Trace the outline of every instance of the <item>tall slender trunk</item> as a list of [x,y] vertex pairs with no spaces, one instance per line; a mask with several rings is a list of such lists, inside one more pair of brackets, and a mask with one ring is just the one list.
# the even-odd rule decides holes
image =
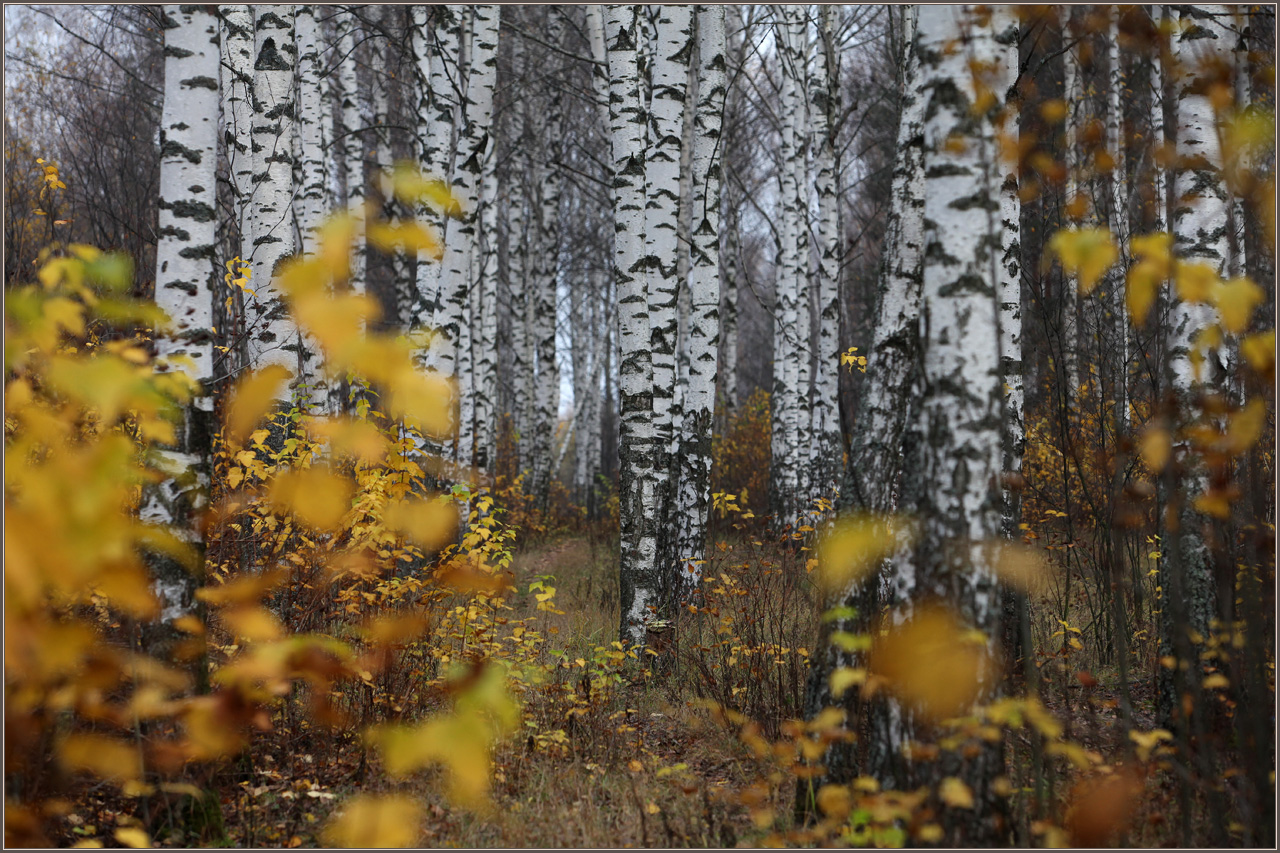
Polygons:
[[254,367],[281,364],[295,374],[294,389],[310,381],[303,368],[308,359],[281,293],[272,279],[280,263],[294,253],[292,137],[295,131],[295,108],[293,97],[295,62],[292,6],[257,7],[254,20],[256,53],[254,69],[252,140],[254,212],[245,244],[251,256],[252,280],[257,295],[249,308],[251,329],[249,343],[250,362]]
[[782,89],[780,101],[782,124],[779,169],[781,187],[779,241],[779,258],[775,268],[774,344],[773,349],[774,376],[772,399],[772,461],[771,488],[775,516],[779,525],[795,524],[798,512],[799,485],[797,463],[801,453],[798,431],[800,384],[800,311],[798,287],[802,269],[808,266],[801,249],[801,227],[803,214],[798,205],[802,191],[797,182],[796,160],[801,156],[796,126],[803,127],[801,73],[794,44],[797,10],[788,6],[775,7],[775,38],[782,67]]
[[[1067,46],[1063,58],[1065,77],[1064,83],[1066,154],[1066,173],[1065,200],[1069,208],[1081,192],[1079,179],[1080,163],[1078,129],[1083,118],[1080,114],[1081,89],[1078,50],[1075,44],[1077,38],[1072,21],[1073,7],[1066,7],[1062,12],[1063,39]],[[1079,366],[1078,297],[1075,277],[1064,274],[1062,298],[1062,357],[1067,388],[1066,398],[1069,406],[1073,406],[1080,386]]]
[[816,232],[818,244],[818,327],[815,381],[811,401],[814,460],[812,472],[813,495],[836,500],[838,493],[843,444],[839,411],[839,301],[840,259],[842,254],[838,189],[839,166],[835,146],[835,119],[839,112],[839,75],[834,40],[835,6],[817,6],[819,21],[819,39],[815,47],[815,68],[809,82],[809,99],[811,106],[816,189],[818,197],[819,220]]
[[[926,98],[916,44],[917,6],[903,6],[902,11],[903,66],[900,90],[901,100],[891,200],[878,279],[875,336],[868,355],[867,386],[853,431],[838,504],[844,510],[886,513],[911,504],[913,495],[902,495],[902,483],[911,464],[918,464],[924,441],[919,432],[919,401],[922,395],[920,309],[923,268],[925,197],[924,125]],[[847,692],[842,702],[830,693],[829,676],[840,667],[859,665],[852,654],[829,641],[834,632],[866,632],[871,616],[894,599],[893,576],[832,590],[823,602],[824,608],[849,615],[823,621],[806,692],[806,717],[811,719],[828,706],[844,707],[849,726],[858,723],[859,705],[856,692]],[[802,813],[812,806],[812,796],[824,781],[843,785],[864,772],[868,757],[877,744],[862,736],[833,744],[824,757],[825,776],[801,787],[797,804]]]
[[[298,159],[295,173],[297,189],[292,203],[298,230],[299,250],[306,255],[318,251],[318,231],[331,205],[328,193],[328,152],[325,148],[324,131],[328,111],[323,91],[321,54],[323,40],[314,5],[298,5],[295,12],[295,49],[297,57],[297,132],[295,136]],[[310,378],[311,388],[310,400],[313,407],[324,408],[329,405],[330,393],[327,383],[321,375],[321,353],[317,342],[309,335],[303,335],[305,360],[302,370]]]
[[[562,118],[559,92],[550,92],[544,110],[534,123],[535,133],[541,141],[542,162],[535,162],[536,231],[537,239],[532,252],[535,260],[531,335],[536,358],[536,373],[532,419],[531,474],[530,490],[539,506],[547,506],[553,470],[554,438],[559,411],[560,372],[556,354],[557,298],[560,263],[560,237],[561,179],[559,161],[561,152]],[[558,15],[552,13],[548,22],[548,37],[558,46],[561,29]]]
[[253,13],[251,7],[246,5],[219,6],[221,63],[219,67],[226,156],[229,164],[229,179],[235,206],[236,230],[240,243],[236,252],[246,263],[252,254],[252,245],[248,238],[254,209],[251,200],[254,188],[251,132],[253,111],[254,43]]
[[698,57],[698,91],[693,123],[691,266],[689,282],[690,305],[688,377],[680,435],[678,497],[674,517],[678,525],[677,552],[680,584],[691,588],[701,577],[700,562],[704,557],[707,517],[710,500],[711,447],[719,342],[721,158],[721,121],[726,89],[725,31],[724,6],[696,6]]
[[[189,373],[198,385],[196,395],[183,411],[172,446],[162,454],[184,474],[168,476],[144,489],[139,516],[144,521],[163,525],[199,550],[204,545],[197,514],[207,502],[213,429],[213,302],[216,283],[216,180],[219,83],[219,30],[211,6],[168,6],[163,11],[165,46],[165,88],[161,127],[161,163],[155,301],[172,320],[173,328],[155,340],[159,365],[181,356],[190,360]],[[199,578],[171,558],[156,552],[146,555],[160,609],[160,627],[147,639],[148,651],[165,656],[170,649],[160,648],[178,639],[169,627],[175,619],[195,609],[194,591]]]
[[[1182,167],[1175,175],[1173,225],[1175,251],[1182,261],[1206,263],[1220,276],[1226,275],[1230,249],[1226,231],[1229,197],[1221,175],[1222,157],[1214,107],[1200,78],[1214,62],[1227,62],[1236,37],[1224,23],[1229,10],[1223,6],[1186,7],[1180,14],[1185,27],[1173,40],[1180,73],[1176,80],[1177,150]],[[1185,674],[1176,669],[1161,672],[1158,710],[1163,724],[1173,725],[1182,692],[1198,692],[1200,644],[1192,634],[1205,638],[1217,610],[1212,559],[1208,546],[1210,519],[1192,509],[1192,500],[1205,491],[1209,483],[1203,461],[1190,452],[1184,454],[1180,493],[1166,496],[1178,507],[1178,529],[1165,531],[1167,558],[1162,561],[1162,585],[1165,591],[1162,613],[1161,654],[1188,664]],[[1167,337],[1167,380],[1176,403],[1176,417],[1192,421],[1194,397],[1201,390],[1214,387],[1221,379],[1221,358],[1216,348],[1209,348],[1199,370],[1192,357],[1197,332],[1217,322],[1217,312],[1208,304],[1174,300]]]
[[1128,393],[1129,351],[1129,327],[1124,294],[1124,282],[1129,234],[1129,223],[1122,93],[1126,88],[1120,45],[1120,7],[1113,5],[1109,9],[1108,28],[1109,76],[1107,94],[1107,148],[1114,161],[1108,182],[1109,200],[1108,226],[1121,250],[1120,261],[1110,270],[1108,291],[1114,341],[1113,360],[1115,364],[1113,398],[1118,414],[1117,423],[1126,428],[1130,421]]
[[349,286],[359,294],[366,290],[367,267],[366,246],[364,233],[366,189],[364,142],[365,123],[361,118],[357,52],[361,34],[358,19],[348,8],[337,12],[337,45],[338,57],[337,74],[342,97],[341,116],[340,149],[344,166],[346,210],[355,224],[349,279]]
[[[685,107],[688,94],[688,70],[694,44],[692,6],[659,6],[657,12],[652,70],[652,99],[646,155],[645,258],[651,339],[653,426],[657,434],[657,457],[653,475],[658,503],[658,550],[659,572],[674,575],[676,537],[669,531],[674,495],[669,454],[674,435],[673,392],[677,384],[676,351],[678,340],[680,166],[683,152]],[[663,577],[663,608],[676,591],[667,584],[669,577]]]
[[659,585],[655,520],[658,504],[653,473],[659,456],[658,437],[653,425],[653,377],[650,342],[649,305],[644,249],[646,168],[644,144],[647,109],[641,77],[638,40],[641,36],[639,6],[607,6],[604,17],[609,79],[610,130],[613,171],[615,233],[614,275],[616,280],[618,313],[620,414],[619,435],[620,515],[620,636],[625,643],[642,647],[651,611],[658,606]]

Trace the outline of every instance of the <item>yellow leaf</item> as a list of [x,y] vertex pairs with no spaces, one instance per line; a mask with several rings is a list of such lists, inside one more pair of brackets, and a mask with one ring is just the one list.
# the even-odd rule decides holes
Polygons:
[[655,802],[649,801],[646,806],[646,812],[651,815],[658,814],[661,810]]
[[817,803],[824,816],[835,818],[843,818],[848,815],[852,808],[853,801],[849,789],[843,786],[829,785],[824,785],[818,790]]
[[63,740],[58,751],[59,760],[68,770],[89,772],[99,777],[118,782],[140,779],[142,771],[142,761],[137,749],[128,743],[108,736],[89,734],[71,734]]
[[437,178],[424,177],[413,163],[403,160],[395,165],[392,175],[393,189],[397,198],[407,203],[417,203],[429,205],[438,212],[459,219],[463,216],[462,206],[444,181]]
[[1225,451],[1231,455],[1239,455],[1248,450],[1261,436],[1265,423],[1267,408],[1263,400],[1255,398],[1249,401],[1243,408],[1232,415],[1223,442]]
[[299,520],[318,530],[335,530],[350,507],[353,485],[347,478],[330,474],[323,467],[286,471],[276,476],[271,485],[271,501],[282,511],[292,512]]
[[996,575],[1003,583],[1025,592],[1036,592],[1043,589],[1052,575],[1052,567],[1039,549],[1010,542],[1002,542],[994,543],[994,552],[990,556],[990,564]]
[[278,569],[257,574],[246,574],[224,584],[207,586],[196,591],[196,599],[216,606],[255,604],[261,601],[262,597],[281,583],[286,577],[286,573]]
[[279,619],[265,608],[257,607],[239,607],[226,610],[221,614],[223,620],[234,635],[245,640],[253,642],[264,642],[279,639],[285,632]]
[[1204,678],[1202,682],[1202,688],[1207,690],[1214,689],[1225,689],[1231,686],[1228,678],[1220,673],[1214,673]]
[[395,613],[376,618],[360,628],[360,634],[371,643],[379,645],[390,645],[408,642],[420,637],[429,626],[429,621],[419,613]]
[[437,260],[443,256],[443,244],[437,231],[433,228],[414,221],[408,221],[395,224],[376,222],[370,223],[367,231],[369,242],[377,248],[388,253],[398,251],[415,254],[422,253]]
[[921,826],[917,832],[916,838],[920,841],[927,844],[934,844],[943,840],[944,836],[944,832],[941,826],[935,823],[929,823]]
[[1111,238],[1110,232],[1104,228],[1084,229],[1059,231],[1051,238],[1049,247],[1058,257],[1065,272],[1078,276],[1079,293],[1086,296],[1094,289],[1101,278],[1118,258],[1118,251]]
[[228,407],[227,428],[228,437],[233,441],[240,441],[275,405],[282,396],[280,387],[292,377],[292,372],[280,365],[269,365],[241,379],[232,394]]
[[400,848],[415,846],[419,840],[422,809],[413,798],[403,795],[372,795],[362,794],[354,797],[345,803],[339,815],[328,823],[322,835],[326,845],[347,848]]
[[396,373],[388,383],[391,413],[396,417],[403,417],[409,425],[415,426],[425,435],[436,437],[446,437],[453,431],[454,417],[453,410],[455,398],[451,383],[437,375],[424,375],[408,364]]
[[897,538],[891,524],[892,519],[867,516],[852,516],[837,520],[833,530],[824,537],[818,548],[819,571],[818,576],[819,583],[828,590],[842,590],[857,582],[876,568],[881,560],[893,553],[897,545]]
[[1182,301],[1206,303],[1210,301],[1214,288],[1219,282],[1217,271],[1205,262],[1178,262],[1176,266],[1175,278],[1178,296]]
[[328,443],[333,454],[341,456],[351,456],[370,464],[376,464],[382,460],[388,448],[388,441],[376,425],[369,421],[346,418],[332,418],[311,423],[307,430],[320,441]]
[[1229,520],[1231,516],[1231,505],[1225,494],[1219,491],[1211,491],[1196,497],[1192,504],[1198,512],[1223,520]]
[[865,683],[867,676],[866,670],[846,667],[840,667],[831,673],[829,680],[832,695],[839,698],[847,691],[849,687]]
[[628,768],[633,772],[642,772],[644,768],[642,763],[635,759],[631,759],[628,763]]
[[452,541],[456,533],[458,522],[457,505],[445,498],[393,501],[388,503],[384,511],[384,523],[391,529],[401,533],[426,549],[433,550],[440,548]]
[[135,827],[119,827],[114,832],[115,839],[125,846],[131,848],[139,849],[148,848],[152,846],[151,840],[149,836],[143,829]]
[[948,777],[943,779],[939,787],[939,797],[945,804],[954,808],[974,808],[974,802],[973,792],[963,781],[955,777]]
[[1276,335],[1274,329],[1246,337],[1241,341],[1240,348],[1243,356],[1249,364],[1256,372],[1265,373],[1271,369],[1274,364],[1276,348]]
[[935,605],[924,605],[901,625],[890,625],[882,636],[877,634],[869,656],[868,670],[885,680],[888,689],[923,717],[934,720],[952,717],[969,710],[980,694],[982,684],[991,683],[995,667],[984,642],[965,628],[949,610]]
[[1154,305],[1159,288],[1165,277],[1161,271],[1160,265],[1152,261],[1144,259],[1139,261],[1131,267],[1127,275],[1126,288],[1126,306],[1133,323],[1140,328],[1144,325],[1151,308]]
[[1172,739],[1171,733],[1163,729],[1155,729],[1150,732],[1142,732],[1135,730],[1129,731],[1129,737],[1135,744],[1135,751],[1140,761],[1146,761],[1150,756],[1153,750],[1163,741]]
[[1247,278],[1235,278],[1215,289],[1212,295],[1220,316],[1223,328],[1229,333],[1239,334],[1246,329],[1254,309],[1265,301],[1265,293],[1260,287]]
[[319,258],[329,272],[336,279],[345,279],[349,274],[350,254],[356,231],[356,220],[349,214],[344,212],[330,217],[321,227],[318,233]]
[[1148,468],[1155,474],[1163,471],[1172,453],[1172,437],[1167,430],[1159,428],[1149,428],[1142,436],[1139,441],[1139,454]]

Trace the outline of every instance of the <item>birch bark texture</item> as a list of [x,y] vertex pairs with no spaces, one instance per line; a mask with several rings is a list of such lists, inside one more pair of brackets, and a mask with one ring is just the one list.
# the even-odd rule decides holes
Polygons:
[[725,21],[724,6],[695,6],[698,51],[697,98],[694,116],[692,175],[691,260],[688,287],[691,308],[688,335],[688,384],[683,404],[678,460],[679,466],[678,493],[674,518],[678,526],[676,552],[680,592],[693,587],[701,577],[699,567],[705,555],[706,526],[710,500],[711,446],[719,344],[721,163],[721,120],[726,92]]
[[[219,27],[211,7],[169,5],[162,10],[165,44],[165,86],[161,125],[161,158],[155,301],[171,319],[172,327],[156,339],[157,362],[171,369],[179,369],[178,359],[189,359],[186,369],[198,388],[176,428],[174,445],[161,453],[174,472],[144,489],[139,515],[142,521],[164,525],[189,543],[200,547],[202,539],[196,515],[207,499],[213,423],[213,297],[216,284],[216,185],[219,85]],[[153,552],[147,559],[160,609],[160,623],[165,626],[194,608],[195,575],[169,557]]]
[[246,240],[247,257],[251,258],[252,282],[257,294],[251,307],[253,312],[249,349],[251,363],[255,368],[278,363],[295,374],[294,388],[304,390],[310,379],[302,369],[307,357],[282,295],[273,280],[280,263],[294,253],[292,136],[295,132],[294,80],[296,63],[293,6],[257,7],[253,18],[256,54],[253,67],[252,118],[253,212]]
[[649,329],[649,302],[645,264],[645,159],[644,142],[647,112],[642,83],[638,41],[641,35],[639,6],[606,6],[604,22],[609,84],[609,106],[615,230],[614,269],[618,306],[620,419],[619,434],[620,516],[620,634],[625,644],[643,646],[646,625],[659,601],[656,525],[658,502],[655,473],[660,448],[653,422],[653,376]]

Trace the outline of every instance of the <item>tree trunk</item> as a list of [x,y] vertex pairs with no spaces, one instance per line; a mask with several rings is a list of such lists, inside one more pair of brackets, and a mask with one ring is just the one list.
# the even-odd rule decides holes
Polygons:
[[[146,486],[139,514],[142,521],[163,525],[201,552],[204,545],[197,514],[207,504],[213,429],[213,298],[216,285],[216,190],[219,51],[218,25],[211,6],[164,6],[165,86],[161,131],[161,163],[155,301],[173,321],[171,331],[156,338],[157,361],[160,366],[179,356],[190,359],[189,374],[197,384],[196,396],[183,412],[175,431],[175,443],[162,453],[181,473]],[[169,556],[150,552],[146,557],[161,610],[159,623],[147,639],[148,651],[167,658],[179,636],[172,627],[173,620],[196,609],[194,593],[199,578]]]
[[697,6],[698,90],[694,122],[692,172],[691,268],[689,281],[690,309],[688,368],[688,385],[682,408],[677,509],[674,515],[678,528],[677,546],[679,594],[697,584],[701,574],[699,565],[705,554],[707,515],[709,511],[712,427],[715,408],[716,370],[719,344],[721,155],[721,116],[724,104],[726,82],[724,6]]
[[659,507],[653,472],[659,457],[658,437],[653,425],[653,380],[644,246],[646,170],[644,140],[647,115],[639,64],[640,9],[633,6],[606,6],[605,35],[608,62],[611,152],[613,175],[615,234],[614,272],[617,291],[620,359],[618,379],[621,399],[619,432],[620,518],[620,636],[623,642],[639,648],[644,644],[645,628],[658,604],[659,586],[655,521]]

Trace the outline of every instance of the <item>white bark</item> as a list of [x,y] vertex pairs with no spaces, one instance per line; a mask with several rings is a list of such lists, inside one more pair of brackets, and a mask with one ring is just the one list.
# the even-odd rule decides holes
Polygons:
[[246,247],[251,253],[252,285],[257,294],[249,308],[251,327],[249,349],[251,365],[258,367],[274,364],[283,365],[296,375],[295,387],[312,381],[303,369],[308,357],[300,342],[296,327],[288,313],[283,296],[272,279],[279,263],[294,253],[292,136],[295,132],[293,6],[257,7],[254,20],[255,46],[252,137],[254,210]]
[[814,455],[811,484],[814,496],[837,500],[843,445],[838,404],[839,386],[839,290],[841,246],[837,163],[834,119],[839,113],[839,77],[834,39],[835,6],[818,6],[819,38],[815,48],[815,67],[809,83],[814,158],[819,221],[816,229],[818,261],[818,326],[816,372],[811,401],[812,444]]
[[614,272],[617,291],[620,359],[619,364],[620,415],[619,436],[620,512],[620,634],[623,642],[642,647],[651,606],[658,606],[657,543],[654,522],[658,506],[653,477],[657,439],[652,420],[653,379],[649,335],[649,303],[644,263],[645,185],[644,134],[648,116],[641,81],[637,42],[640,35],[638,6],[607,6],[604,17],[609,79],[610,130],[613,171],[615,234]]
[[241,241],[240,257],[247,262],[252,253],[252,245],[248,237],[253,209],[250,199],[253,193],[253,161],[251,151],[251,131],[253,111],[254,39],[253,16],[250,5],[227,5],[220,7],[220,50],[223,57],[219,67],[226,156],[229,164],[229,178],[235,200],[237,232]]
[[324,147],[323,130],[326,113],[325,95],[322,89],[323,68],[321,58],[323,43],[320,26],[316,18],[316,6],[298,5],[295,14],[295,42],[298,58],[298,129],[300,180],[294,202],[303,253],[312,254],[317,250],[317,232],[331,205],[328,195],[327,152]]
[[669,453],[674,436],[673,392],[677,384],[676,351],[678,342],[679,246],[680,167],[684,143],[684,118],[687,95],[689,63],[693,49],[692,6],[659,6],[657,12],[652,70],[652,97],[645,176],[646,197],[644,229],[652,356],[653,425],[657,435],[659,456],[654,471],[659,507],[659,570],[664,572],[674,567],[669,511],[674,506]]
[[1123,120],[1121,93],[1125,88],[1119,34],[1119,6],[1113,5],[1109,9],[1108,29],[1109,75],[1107,96],[1107,148],[1115,160],[1108,184],[1110,196],[1108,226],[1120,251],[1120,258],[1109,274],[1109,292],[1114,351],[1114,402],[1120,416],[1118,422],[1127,428],[1130,420],[1128,399],[1129,329],[1124,288],[1129,228]]
[[[163,9],[165,48],[164,101],[161,122],[161,160],[155,300],[173,322],[170,330],[156,338],[157,365],[186,370],[198,385],[197,394],[177,424],[175,445],[162,454],[180,473],[145,487],[139,515],[143,521],[160,524],[194,545],[203,542],[196,514],[207,501],[212,431],[213,300],[216,277],[216,190],[219,53],[219,26],[210,6],[169,6]],[[161,621],[167,623],[193,609],[195,577],[172,559],[157,554],[148,556],[155,592],[161,606]],[[188,366],[172,364],[177,357],[191,360]]]
[[[1011,473],[1020,473],[1025,439],[1021,303],[1022,299],[1022,281],[1020,231],[1021,209],[1017,161],[1011,164],[1001,157],[1000,162],[1003,171],[1000,198],[1000,212],[1002,232],[999,292],[1000,357],[1003,377],[1005,445],[1006,453],[1004,468]],[[1005,98],[1004,127],[1014,140],[1018,139],[1020,102],[1015,92],[1010,91]],[[1006,489],[1003,506],[1002,529],[1006,537],[1014,536],[1018,514],[1017,495]],[[1010,82],[1017,79],[1019,55],[1016,45],[1005,52],[1009,65],[1006,73]],[[1006,23],[1007,18],[999,15],[992,22]]]
[[[1064,99],[1067,111],[1065,119],[1066,143],[1066,182],[1065,199],[1069,205],[1081,191],[1079,182],[1080,162],[1078,128],[1082,118],[1080,107],[1080,72],[1077,49],[1074,44],[1076,37],[1072,20],[1072,7],[1065,7],[1062,11],[1063,38],[1068,46],[1063,57],[1065,74]],[[1067,403],[1073,407],[1080,386],[1079,365],[1078,300],[1077,283],[1074,277],[1063,273],[1062,334],[1062,356],[1067,389]]]
[[680,474],[675,519],[678,526],[677,552],[679,584],[691,589],[701,577],[700,561],[704,559],[707,517],[710,503],[711,444],[717,373],[720,289],[721,122],[726,90],[725,7],[697,5],[698,89],[694,121],[692,171],[691,265],[688,290],[690,295],[688,385],[682,408],[682,432],[678,457]]
[[341,113],[340,149],[345,172],[345,206],[355,225],[350,268],[349,285],[354,292],[363,293],[366,287],[365,196],[366,183],[363,133],[364,127],[360,112],[359,84],[356,53],[360,36],[358,19],[348,8],[337,12],[337,46],[338,56],[337,75],[342,98]]

